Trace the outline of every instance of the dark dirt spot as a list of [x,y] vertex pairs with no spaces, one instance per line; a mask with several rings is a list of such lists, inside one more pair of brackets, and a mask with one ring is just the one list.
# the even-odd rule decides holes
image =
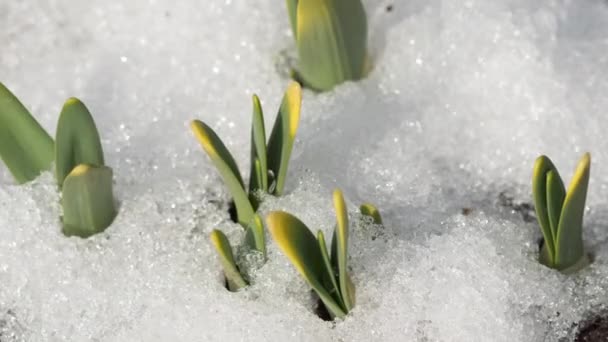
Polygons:
[[317,301],[317,306],[316,306],[314,311],[316,315],[320,318],[325,321],[332,321],[332,319],[329,313],[329,312],[323,303],[319,298]]
[[234,201],[232,200],[231,200],[228,205],[228,212],[232,221],[235,223],[238,223],[238,220],[236,206]]
[[603,342],[608,341],[608,317],[604,316],[600,316],[592,319],[586,322],[582,323],[582,327],[579,331],[575,339],[575,342]]
[[503,191],[498,196],[498,205],[509,208],[518,213],[521,214],[522,218],[525,222],[534,222],[536,219],[534,206],[530,203],[524,202],[515,202],[512,196],[508,195],[507,193]]
[[393,6],[394,5],[390,4],[386,6],[386,12],[392,12],[393,8]]

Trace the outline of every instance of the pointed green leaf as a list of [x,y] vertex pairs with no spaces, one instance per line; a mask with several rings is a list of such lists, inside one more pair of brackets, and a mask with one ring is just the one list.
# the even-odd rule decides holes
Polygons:
[[276,243],[301,275],[310,285],[315,291],[326,307],[331,314],[337,317],[343,317],[347,314],[332,297],[328,291],[323,285],[323,281],[324,277],[329,277],[323,259],[317,240],[307,227],[298,219],[294,216],[284,212],[271,212],[266,219],[268,228]]
[[104,166],[96,166],[81,164],[75,167],[68,175],[65,179],[62,190],[63,224],[63,233],[67,236],[78,236],[84,238],[103,231],[110,225],[116,216],[116,212],[112,189],[112,169]]
[[336,276],[333,268],[331,264],[330,258],[328,254],[323,232],[319,230],[317,234],[317,238],[319,246],[323,259],[325,267],[327,271],[325,274],[328,276],[323,279],[323,284],[333,298],[335,302],[339,304],[342,308],[342,309],[346,311],[344,303],[342,299],[338,284],[336,280]]
[[0,82],[0,156],[18,183],[24,183],[34,179],[43,171],[49,169],[54,158],[54,144],[53,140],[14,95]]
[[254,94],[253,99],[253,114],[252,121],[251,144],[251,164],[250,177],[249,192],[252,193],[259,189],[265,192],[268,190],[268,169],[267,160],[266,139],[263,114],[261,105],[258,97]]
[[292,30],[294,38],[297,39],[297,10],[298,0],[286,0],[287,9]]
[[263,225],[262,221],[258,214],[254,214],[252,224],[247,227],[246,231],[245,240],[245,244],[251,249],[256,250],[262,253],[265,259],[266,257],[266,252],[265,239]]
[[382,225],[382,219],[380,214],[377,208],[372,204],[368,203],[365,203],[360,206],[360,211],[362,215],[366,216],[371,217],[375,225]]
[[289,161],[299,122],[302,96],[300,85],[296,82],[291,82],[283,98],[281,106],[268,142],[268,169],[274,173],[275,185],[273,194],[277,196],[282,194],[286,178]]
[[243,181],[239,173],[236,163],[234,159],[223,143],[212,129],[201,121],[195,120],[191,123],[191,128],[199,142],[210,158],[218,170],[230,192],[234,200],[237,212],[238,223],[247,228],[253,217],[254,209],[245,190]]
[[364,76],[367,52],[367,21],[364,8],[360,0],[309,0],[297,2],[297,31],[296,40],[299,57],[299,74],[306,86],[319,90],[328,90],[346,80],[357,80]]
[[586,153],[579,162],[577,168],[569,186],[563,206],[559,222],[556,245],[556,265],[558,269],[562,269],[567,268],[579,262],[582,258],[586,258],[582,237],[582,228],[584,211],[590,172],[590,154]]
[[81,101],[75,98],[70,98],[65,102],[59,118],[56,133],[56,142],[55,146],[56,160],[56,174],[57,182],[60,188],[62,187],[64,180],[74,167],[80,164],[87,164],[97,166],[103,166],[104,162],[103,151],[99,135],[93,119],[89,111]]
[[537,158],[535,162],[532,180],[533,195],[536,214],[543,236],[547,255],[553,265],[555,258],[555,242],[551,228],[548,215],[547,202],[546,177],[548,172],[553,171],[556,175],[558,173],[555,167],[548,157],[543,155]]
[[547,173],[546,179],[547,185],[546,184],[547,197],[546,197],[548,217],[553,238],[555,242],[557,239],[558,224],[566,192],[561,177],[555,171],[551,170]]
[[348,273],[347,263],[348,253],[348,238],[349,234],[348,230],[349,224],[348,219],[348,215],[345,202],[341,191],[336,189],[333,194],[333,199],[337,222],[332,243],[332,262],[337,265],[339,284],[346,311],[350,311],[354,305],[354,293],[352,293],[349,285],[350,279]]
[[212,230],[210,237],[211,241],[219,256],[225,277],[230,291],[236,291],[248,285],[241,275],[235,262],[231,247],[227,238],[220,230]]

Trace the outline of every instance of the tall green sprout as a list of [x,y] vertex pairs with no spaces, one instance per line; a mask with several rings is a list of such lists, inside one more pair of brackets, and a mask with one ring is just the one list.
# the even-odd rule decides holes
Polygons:
[[297,78],[307,87],[321,91],[327,91],[335,86],[348,80],[358,80],[365,76],[368,68],[367,49],[367,21],[364,8],[360,0],[286,0],[287,9],[297,47],[299,59],[297,70]]

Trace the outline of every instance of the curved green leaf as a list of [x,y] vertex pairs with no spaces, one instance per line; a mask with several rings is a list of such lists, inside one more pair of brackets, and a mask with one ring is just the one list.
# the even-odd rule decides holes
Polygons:
[[54,144],[53,140],[15,96],[0,82],[0,156],[15,179],[19,183],[24,183],[33,180],[43,171],[49,169],[54,158]]
[[254,211],[244,187],[244,183],[239,173],[238,168],[234,159],[223,143],[211,128],[199,120],[195,120],[191,122],[191,127],[197,139],[212,161],[218,170],[230,192],[234,200],[237,212],[237,217],[238,221],[243,227],[247,227],[253,218]]
[[332,277],[327,272],[319,246],[315,237],[305,225],[298,219],[294,216],[284,212],[271,212],[266,219],[268,228],[276,243],[301,275],[310,285],[317,294],[332,315],[338,317],[343,317],[347,314],[334,299],[323,285],[323,280],[327,277]]
[[294,141],[297,131],[299,121],[302,97],[301,90],[301,86],[296,82],[291,82],[283,98],[280,109],[271,133],[268,144],[268,169],[272,171],[274,175],[275,185],[273,192],[274,195],[278,196],[282,194],[287,174],[288,166]]
[[569,186],[563,206],[558,227],[556,245],[556,265],[558,269],[562,269],[567,268],[579,262],[582,258],[586,258],[582,237],[582,228],[584,211],[590,172],[590,154],[586,153],[579,162],[577,168]]
[[78,236],[84,238],[103,231],[110,226],[116,215],[112,187],[112,169],[104,166],[96,166],[81,164],[75,167],[68,175],[65,179],[62,190],[63,224],[63,233],[67,236]]
[[367,21],[364,8],[360,0],[307,0],[297,2],[297,17],[295,21],[297,26],[296,40],[299,57],[299,75],[307,86],[319,90],[328,90],[346,80],[357,80],[364,76],[367,53]]
[[547,200],[547,191],[546,187],[547,183],[546,177],[548,172],[552,171],[557,175],[559,175],[555,167],[548,157],[542,155],[536,159],[533,172],[532,183],[534,203],[538,221],[544,238],[544,245],[546,249],[546,254],[551,261],[550,264],[553,264],[555,259],[555,238],[552,231],[548,215]]
[[345,202],[341,191],[336,189],[333,194],[333,199],[337,222],[336,227],[332,241],[332,253],[331,257],[334,267],[337,266],[340,290],[346,311],[350,311],[354,305],[354,294],[351,290],[352,284],[349,286],[350,279],[348,273],[347,265],[348,253],[348,245],[349,229],[348,215]]
[[336,280],[336,276],[329,257],[325,240],[323,232],[319,230],[317,234],[317,238],[319,246],[323,259],[324,264],[327,271],[326,274],[328,276],[323,279],[323,284],[335,301],[346,311],[344,303],[341,295],[339,286]]
[[226,279],[229,290],[234,292],[248,285],[241,275],[235,262],[231,247],[227,238],[220,230],[213,230],[210,235],[210,239],[220,258],[220,262],[222,266],[224,275]]
[[253,112],[251,138],[251,164],[250,177],[249,192],[252,193],[259,189],[265,192],[268,190],[268,169],[267,160],[266,139],[263,114],[262,108],[258,97],[254,94],[253,99]]
[[555,171],[551,170],[546,174],[546,188],[547,192],[546,199],[548,217],[554,243],[557,239],[557,234],[560,214],[561,214],[563,203],[566,193],[563,183],[559,175]]
[[374,224],[378,225],[382,225],[382,219],[379,211],[373,204],[369,203],[365,203],[360,206],[360,211],[362,215],[367,216],[372,218]]
[[79,100],[75,98],[70,98],[65,102],[59,118],[56,133],[56,142],[55,146],[56,162],[56,174],[57,182],[60,188],[62,187],[64,180],[74,167],[80,164],[87,164],[97,166],[103,166],[104,162],[103,151],[99,135],[93,119],[90,113],[84,104]]

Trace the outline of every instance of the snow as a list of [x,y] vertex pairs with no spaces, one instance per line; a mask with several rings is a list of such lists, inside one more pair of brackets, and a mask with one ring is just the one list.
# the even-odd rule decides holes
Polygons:
[[[107,162],[114,170],[120,213],[113,225],[103,233],[86,240],[65,237],[60,233],[58,194],[50,171],[26,186],[16,186],[5,167],[0,167],[0,341],[570,341],[577,332],[577,323],[607,309],[608,271],[608,142],[606,138],[608,98],[608,2],[597,0],[364,1],[370,20],[370,54],[375,68],[366,80],[345,84],[324,95],[305,90],[300,126],[283,198],[268,198],[260,210],[289,210],[314,229],[333,230],[332,189],[340,186],[347,198],[353,224],[350,250],[352,275],[357,288],[357,305],[344,321],[326,322],[316,317],[309,289],[273,242],[269,243],[269,262],[252,274],[254,285],[236,294],[222,288],[219,263],[207,237],[212,228],[223,229],[235,244],[243,237],[242,228],[230,221],[227,211],[228,192],[186,125],[194,117],[205,121],[224,139],[242,169],[248,171],[251,94],[260,95],[269,126],[286,87],[286,61],[295,54],[284,5],[276,1],[86,1],[5,1],[0,1],[0,80],[19,97],[48,131],[54,133],[59,110],[69,96],[81,98],[95,116],[103,141]],[[569,277],[541,266],[536,260],[540,233],[535,220],[526,217],[525,203],[531,203],[531,172],[535,157],[548,154],[568,183],[577,161],[586,150],[592,153],[592,165],[584,232],[585,243],[596,260],[588,269]],[[356,211],[360,202],[375,202],[384,217],[385,228],[360,222]]]

